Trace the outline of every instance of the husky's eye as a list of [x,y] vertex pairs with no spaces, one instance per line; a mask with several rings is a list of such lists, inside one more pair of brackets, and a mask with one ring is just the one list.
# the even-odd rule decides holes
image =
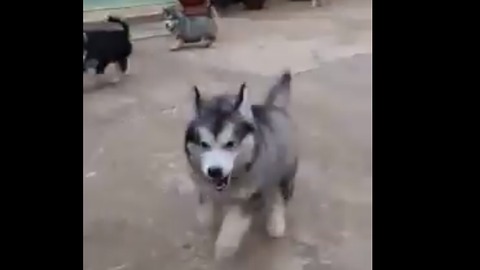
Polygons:
[[200,146],[205,149],[209,149],[210,147],[211,146],[207,143],[203,141],[200,143]]
[[230,149],[234,148],[235,144],[235,143],[234,141],[231,141],[227,142],[224,146],[224,148],[229,149]]

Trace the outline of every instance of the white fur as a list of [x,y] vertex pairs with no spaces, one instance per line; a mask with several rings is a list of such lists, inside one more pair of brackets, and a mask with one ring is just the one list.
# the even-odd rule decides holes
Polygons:
[[220,149],[213,149],[202,154],[201,159],[202,167],[202,171],[207,175],[208,168],[216,167],[221,168],[225,175],[230,174],[233,169],[235,160],[237,153],[226,150]]
[[214,206],[212,202],[210,201],[206,201],[201,204],[199,204],[196,213],[197,218],[199,222],[203,227],[208,228],[212,227],[214,223],[214,214],[215,216],[214,210]]
[[226,143],[233,138],[234,127],[232,123],[227,123],[221,132],[218,134],[217,139],[217,143],[216,147],[221,147]]
[[201,140],[207,143],[211,146],[213,146],[215,143],[215,139],[213,134],[207,128],[203,127],[199,127],[198,131]]
[[239,206],[231,206],[227,211],[225,216],[217,239],[215,245],[215,256],[216,260],[220,260],[231,256],[237,251],[242,240],[245,234],[248,230],[251,224],[251,216],[243,213]]
[[233,124],[228,124],[221,133],[217,137],[217,141],[208,129],[204,128],[199,128],[199,133],[201,140],[205,142],[210,145],[210,149],[206,150],[202,153],[200,157],[201,161],[201,168],[204,174],[208,176],[208,169],[212,167],[218,167],[223,169],[224,175],[230,174],[234,167],[235,162],[238,152],[233,150],[228,150],[223,148],[224,144],[228,142],[232,138],[233,134]]
[[240,146],[238,146],[238,155],[236,158],[236,164],[241,164],[243,165],[249,162],[253,159],[255,144],[254,134],[250,134],[246,136],[243,139]]
[[285,219],[285,206],[284,201],[281,194],[277,191],[273,200],[267,222],[267,231],[270,236],[276,238],[284,237],[285,233],[286,224]]

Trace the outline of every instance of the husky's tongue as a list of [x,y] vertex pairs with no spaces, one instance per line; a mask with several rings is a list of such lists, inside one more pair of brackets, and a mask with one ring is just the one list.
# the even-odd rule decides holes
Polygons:
[[221,191],[227,187],[229,182],[229,178],[231,177],[227,176],[219,180],[215,183],[215,187],[217,191]]

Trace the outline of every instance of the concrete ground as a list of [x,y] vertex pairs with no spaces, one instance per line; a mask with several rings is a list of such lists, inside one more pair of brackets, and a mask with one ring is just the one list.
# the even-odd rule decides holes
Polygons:
[[[292,270],[368,270],[372,268],[372,110],[371,5],[369,1],[337,0],[329,7],[312,9],[307,2],[278,4],[260,12],[235,12],[220,21],[220,37],[214,48],[169,52],[170,37],[154,38],[137,41],[131,61],[131,74],[117,84],[94,89],[86,78],[84,89],[84,225],[84,270],[195,270],[199,269]],[[212,237],[197,224],[194,214],[195,196],[192,184],[187,177],[182,149],[183,130],[190,112],[190,86],[195,83],[206,93],[237,90],[240,83],[246,80],[253,100],[260,100],[279,72],[286,67],[293,69],[293,101],[294,115],[300,129],[301,157],[296,194],[288,209],[288,224],[287,237],[280,240],[267,239],[259,226],[252,230],[235,260],[227,266],[215,266],[212,260]],[[152,25],[138,25],[131,30],[138,33],[151,30]]]

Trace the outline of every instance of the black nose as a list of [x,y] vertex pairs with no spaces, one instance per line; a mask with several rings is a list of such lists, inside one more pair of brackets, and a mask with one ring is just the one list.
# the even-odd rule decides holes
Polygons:
[[207,171],[209,177],[216,179],[224,177],[223,176],[223,172],[222,168],[218,167],[209,167]]

